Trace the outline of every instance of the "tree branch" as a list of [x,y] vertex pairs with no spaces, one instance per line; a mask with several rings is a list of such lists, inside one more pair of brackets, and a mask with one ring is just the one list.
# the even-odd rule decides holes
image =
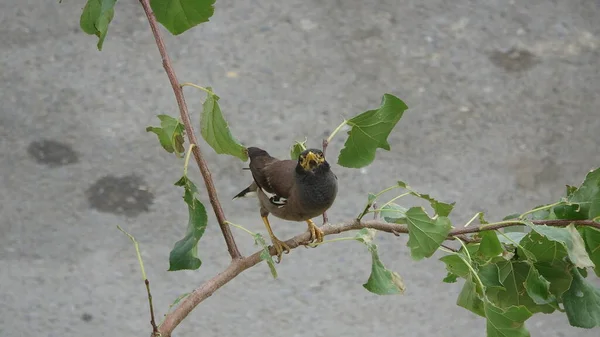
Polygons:
[[202,174],[209,198],[211,204],[219,224],[230,255],[233,260],[240,259],[241,255],[237,246],[230,228],[226,222],[226,218],[222,208],[207,164],[200,150],[191,122],[182,89],[177,79],[174,69],[168,56],[164,42],[159,31],[158,24],[149,2],[151,0],[139,0],[142,6],[146,15],[160,54],[162,59],[163,66],[171,84],[179,109],[181,118],[184,125],[186,133],[190,143],[195,145],[192,150],[196,161]]
[[[164,322],[159,328],[162,337],[170,337],[173,330],[197,305],[209,297],[217,290],[247,269],[261,262],[261,250],[250,256],[234,260],[225,270],[209,280],[196,289],[172,312],[166,315]],[[408,227],[404,225],[389,223],[379,220],[359,221],[355,219],[334,225],[330,224],[321,227],[325,235],[331,235],[353,230],[369,228],[398,235],[400,233],[408,233]],[[454,240],[455,236],[476,233],[485,230],[494,230],[523,224],[519,222],[504,222],[500,224],[485,226],[485,225],[456,228],[449,233],[447,240]],[[561,227],[565,227],[571,224],[594,227],[600,229],[600,223],[589,220],[533,220],[533,224]],[[310,233],[307,231],[286,241],[291,250],[310,240]],[[270,250],[270,255],[277,255],[275,250],[271,245]]]

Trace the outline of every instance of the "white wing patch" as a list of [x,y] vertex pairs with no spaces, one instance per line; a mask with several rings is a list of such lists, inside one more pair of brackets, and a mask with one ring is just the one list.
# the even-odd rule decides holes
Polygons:
[[265,190],[261,188],[261,190],[269,199],[272,204],[277,206],[279,208],[284,207],[287,203],[287,199],[273,193],[270,193]]

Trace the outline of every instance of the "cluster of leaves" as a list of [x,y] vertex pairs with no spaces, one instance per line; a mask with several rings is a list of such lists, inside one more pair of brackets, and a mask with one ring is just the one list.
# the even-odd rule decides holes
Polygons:
[[[156,20],[160,23],[174,35],[178,35],[203,22],[207,22],[214,13],[214,6],[215,0],[150,0],[150,5],[156,17]],[[80,26],[83,31],[88,34],[98,36],[97,49],[101,50],[111,22],[114,16],[114,10],[117,0],[88,0],[82,12],[80,19]]]
[[[452,237],[453,227],[448,217],[454,205],[440,202],[427,195],[417,193],[402,181],[395,186],[409,190],[398,197],[410,194],[427,200],[435,213],[431,218],[422,207],[405,208],[389,202],[377,210],[387,222],[406,224],[409,234],[408,246],[413,259],[419,260],[433,255],[445,240],[456,239],[461,243],[460,249],[449,253],[440,259],[446,266],[448,274],[443,282],[454,283],[460,278],[465,280],[457,301],[458,305],[487,319],[487,336],[530,336],[523,323],[535,313],[565,312],[571,326],[583,328],[600,327],[600,289],[587,280],[589,268],[600,277],[600,230],[592,226],[577,226],[555,227],[537,224],[545,220],[597,220],[600,216],[600,168],[588,173],[583,183],[578,187],[567,186],[567,195],[558,202],[538,207],[521,215],[510,216],[498,223],[488,223],[481,212],[475,216],[479,218],[478,234],[468,238]],[[503,231],[498,228],[513,223],[521,224],[523,231]],[[373,204],[382,193],[369,195],[368,204]],[[383,280],[389,283],[395,277],[388,276]]]
[[[535,313],[565,312],[571,325],[584,328],[600,327],[600,290],[587,280],[590,270],[600,277],[600,229],[589,226],[552,227],[538,224],[546,220],[600,220],[600,168],[589,173],[580,187],[567,186],[567,195],[559,202],[541,206],[519,215],[514,215],[496,223],[487,223],[482,214],[477,214],[480,223],[477,234],[469,237],[452,235],[454,229],[449,216],[455,204],[441,202],[426,194],[419,193],[403,182],[376,194],[369,195],[367,204],[359,219],[369,212],[378,212],[385,221],[405,226],[409,236],[407,245],[414,260],[432,257],[439,249],[450,252],[440,259],[446,266],[448,274],[443,281],[451,283],[464,278],[464,284],[457,301],[458,305],[487,319],[487,336],[530,336],[523,323]],[[400,99],[390,94],[384,94],[380,108],[366,111],[344,122],[330,135],[329,140],[345,125],[350,128],[343,148],[338,155],[337,164],[349,168],[361,168],[373,163],[378,148],[391,150],[387,138],[408,107]],[[189,218],[185,236],[175,243],[169,258],[169,271],[198,269],[202,263],[198,256],[198,244],[208,224],[206,209],[196,196],[198,189],[186,174],[192,145],[186,156],[183,176],[174,184],[184,188],[183,198],[188,208]],[[247,149],[231,133],[218,103],[219,98],[211,89],[192,85],[208,93],[202,109],[200,127],[202,137],[217,153],[231,155],[243,161],[248,161]],[[158,22],[174,35],[178,35],[203,22],[207,22],[214,12],[214,0],[150,0],[150,5]],[[363,229],[350,239],[365,244],[372,257],[371,273],[364,287],[370,292],[381,295],[402,294],[405,288],[400,275],[387,269],[380,260],[374,240],[375,230]],[[88,0],[80,18],[80,26],[85,33],[98,36],[97,48],[101,50],[111,22],[117,0]],[[184,125],[176,118],[159,114],[160,127],[148,127],[147,131],[156,134],[161,145],[166,151],[180,157],[185,152]],[[434,212],[431,217],[423,207],[406,207],[393,202],[408,194],[427,201]],[[249,232],[254,238],[256,244],[262,247],[261,258],[266,261],[274,277],[278,275],[266,242],[260,234]],[[378,209],[370,210],[384,193],[398,187],[406,191],[387,202]],[[289,155],[295,159],[306,146],[306,140],[292,145]],[[462,246],[456,251],[443,249],[442,242],[456,238]],[[522,230],[509,232],[498,228],[507,223],[521,223]]]

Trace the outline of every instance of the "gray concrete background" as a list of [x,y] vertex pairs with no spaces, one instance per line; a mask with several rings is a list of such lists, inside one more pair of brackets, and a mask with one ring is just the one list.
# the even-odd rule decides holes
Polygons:
[[[340,180],[340,195],[329,216],[334,221],[355,216],[369,193],[377,191],[400,179],[445,201],[457,201],[453,220],[459,223],[482,209],[493,220],[561,197],[565,184],[579,184],[589,169],[600,166],[598,151],[600,120],[600,2],[592,0],[548,1],[388,1],[242,1],[218,0],[212,21],[178,37],[164,36],[180,79],[215,88],[233,132],[244,144],[265,147],[274,155],[285,156],[292,140],[307,137],[313,146],[345,117],[379,106],[382,93],[390,92],[402,98],[410,107],[390,138],[392,152],[378,151],[376,163],[362,171],[333,166]],[[96,51],[96,39],[81,32],[78,26],[83,1],[47,1],[1,0],[0,13],[0,336],[147,336],[149,332],[147,301],[133,246],[114,226],[121,224],[140,241],[159,319],[172,301],[224,268],[229,260],[213,215],[198,252],[204,263],[199,271],[168,273],[168,252],[184,231],[187,213],[179,188],[172,185],[182,174],[181,162],[164,152],[144,127],[158,124],[157,113],[177,114],[176,104],[141,7],[135,0],[120,0],[102,52]],[[443,285],[444,267],[436,258],[417,263],[410,260],[405,237],[378,236],[383,262],[403,276],[408,287],[404,296],[378,297],[361,289],[370,271],[370,256],[360,243],[347,242],[293,251],[278,268],[280,279],[272,280],[265,264],[247,271],[209,298],[176,331],[176,336],[484,336],[484,321],[454,304],[461,284]],[[251,178],[238,159],[218,155],[202,144],[229,220],[265,233],[253,200],[229,201]],[[534,336],[597,336],[599,332],[571,328],[564,315],[535,316],[527,325]],[[305,230],[305,225],[273,220],[276,235],[284,239]],[[187,101],[196,121],[204,95],[186,87]],[[254,251],[252,238],[236,230],[236,238],[245,255]],[[331,162],[344,141],[340,136],[329,149]],[[196,167],[190,173],[201,184]]]

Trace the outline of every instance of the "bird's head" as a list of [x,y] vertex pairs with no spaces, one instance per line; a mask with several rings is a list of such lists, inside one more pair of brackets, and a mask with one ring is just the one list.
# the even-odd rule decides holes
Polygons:
[[317,149],[305,149],[299,156],[298,161],[298,165],[305,171],[314,171],[318,168],[323,166],[323,165],[327,166],[327,163],[325,159],[324,155],[322,151]]

